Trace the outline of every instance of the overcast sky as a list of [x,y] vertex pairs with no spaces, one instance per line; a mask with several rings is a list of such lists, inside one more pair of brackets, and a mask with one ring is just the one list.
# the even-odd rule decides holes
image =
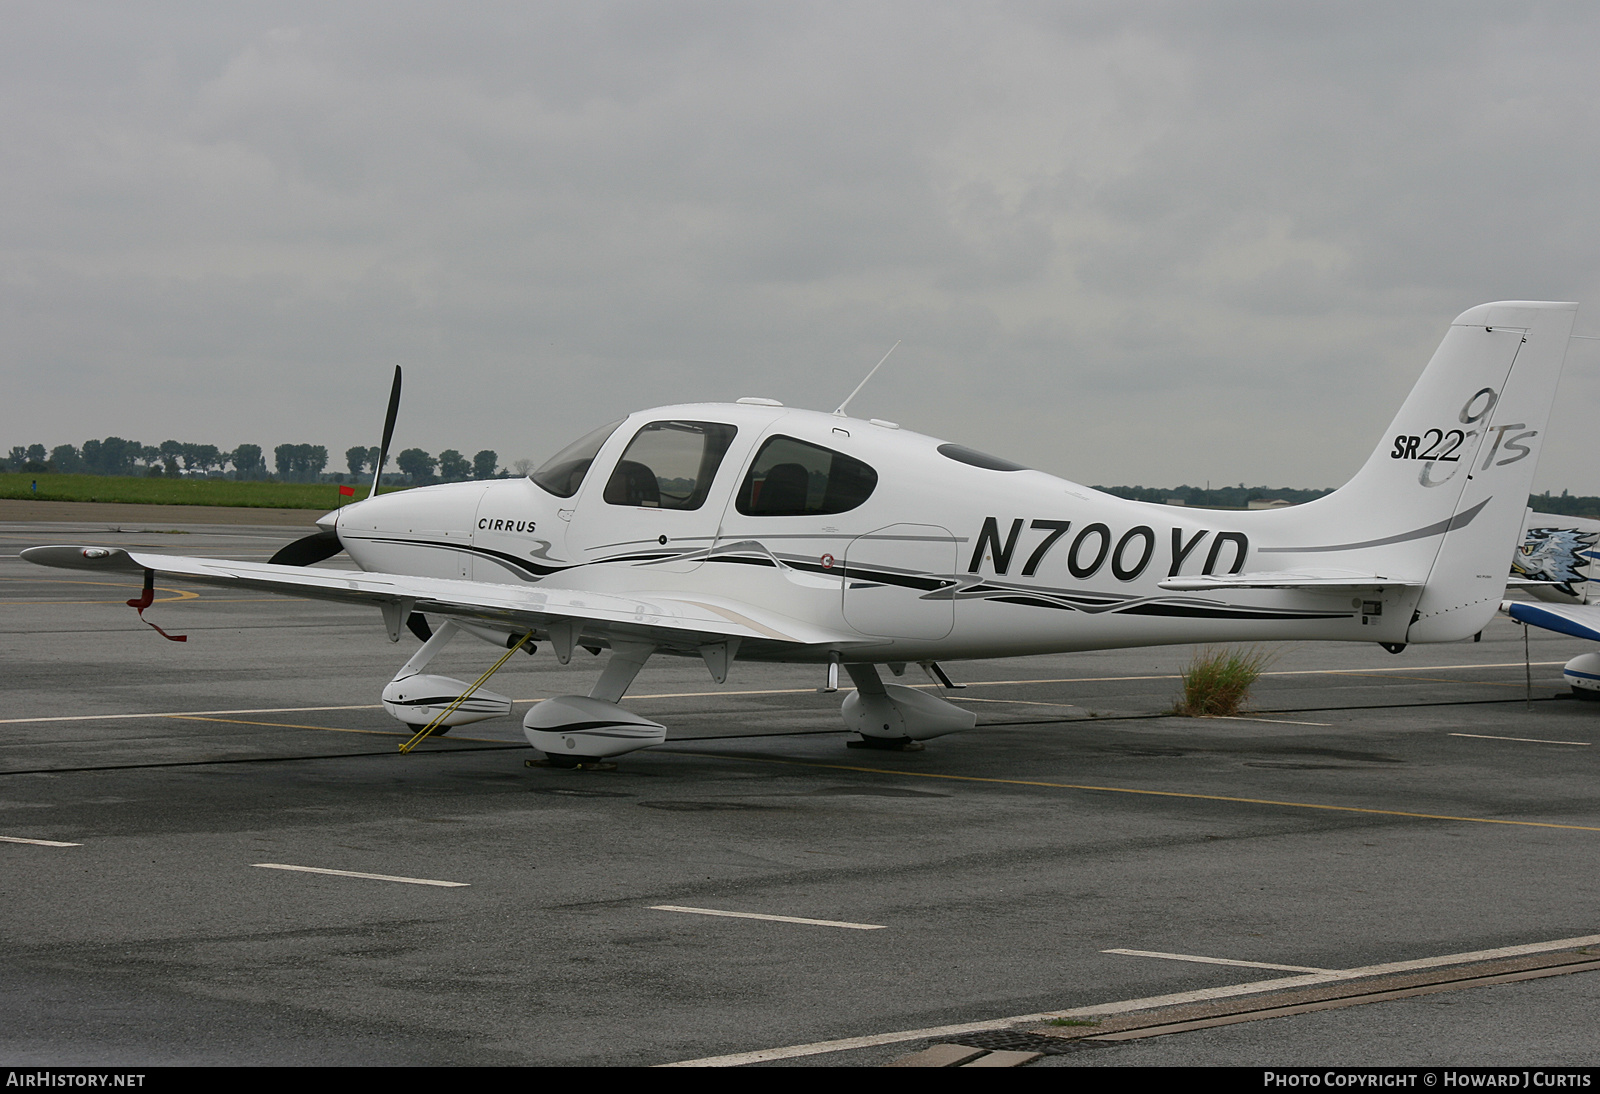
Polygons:
[[[0,377],[0,447],[102,438],[328,446],[376,444],[392,365],[407,368],[396,446],[542,459],[594,425],[651,404],[760,395],[831,410],[897,339],[904,343],[850,409],[1004,455],[1084,483],[1338,485],[1370,451],[1456,313],[1496,298],[1578,300],[1578,332],[1600,335],[1600,5],[1485,3],[699,3],[26,3],[0,2]],[[1600,341],[1574,341],[1536,487],[1599,495]]]

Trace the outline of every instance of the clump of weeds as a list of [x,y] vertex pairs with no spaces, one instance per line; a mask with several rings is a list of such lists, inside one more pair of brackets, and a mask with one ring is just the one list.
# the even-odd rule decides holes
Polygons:
[[1175,709],[1177,714],[1195,717],[1229,716],[1237,714],[1249,698],[1250,689],[1271,661],[1273,655],[1256,647],[1207,647],[1198,650],[1182,673],[1183,691]]

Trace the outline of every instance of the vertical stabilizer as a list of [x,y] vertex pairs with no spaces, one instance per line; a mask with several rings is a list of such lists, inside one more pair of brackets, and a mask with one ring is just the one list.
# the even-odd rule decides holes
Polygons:
[[1504,592],[1508,559],[1517,546],[1540,449],[1576,313],[1576,303],[1513,301],[1481,305],[1459,315],[1379,444],[1354,479],[1333,494],[1283,513],[1273,530],[1278,545],[1263,545],[1258,552],[1276,568],[1336,567],[1426,583],[1406,641],[1433,642],[1469,637],[1489,622]]
[[[1576,314],[1576,304],[1509,302],[1479,306],[1457,319],[1451,330],[1477,339],[1480,323],[1485,340],[1507,334],[1521,336],[1507,377],[1498,389],[1487,383],[1462,404],[1453,429],[1478,433],[1463,448],[1454,478],[1463,480],[1451,524],[1442,539],[1407,638],[1414,642],[1445,641],[1470,637],[1492,618],[1504,593],[1508,572],[1503,560],[1517,547],[1537,463]],[[1432,479],[1444,475],[1436,468],[1417,477],[1424,490]],[[1474,450],[1470,463],[1464,450]]]

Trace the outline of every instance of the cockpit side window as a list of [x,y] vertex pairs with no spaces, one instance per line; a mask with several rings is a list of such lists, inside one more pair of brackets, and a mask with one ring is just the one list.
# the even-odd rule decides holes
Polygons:
[[775,435],[762,445],[737,495],[736,508],[740,514],[755,516],[823,515],[846,512],[863,504],[877,487],[876,470],[861,461],[826,448],[786,436]]
[[548,492],[560,498],[571,498],[577,493],[595,457],[605,442],[623,422],[618,420],[594,430],[566,447],[548,460],[530,475],[531,480]]
[[738,429],[729,424],[689,421],[659,421],[643,426],[627,447],[606,486],[603,499],[610,504],[681,510],[698,510],[705,501],[720,465]]

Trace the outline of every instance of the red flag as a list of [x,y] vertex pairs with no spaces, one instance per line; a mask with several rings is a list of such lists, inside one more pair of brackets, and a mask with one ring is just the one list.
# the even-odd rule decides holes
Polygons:
[[339,485],[339,495],[346,497],[355,497],[355,491],[354,487],[346,485]]

